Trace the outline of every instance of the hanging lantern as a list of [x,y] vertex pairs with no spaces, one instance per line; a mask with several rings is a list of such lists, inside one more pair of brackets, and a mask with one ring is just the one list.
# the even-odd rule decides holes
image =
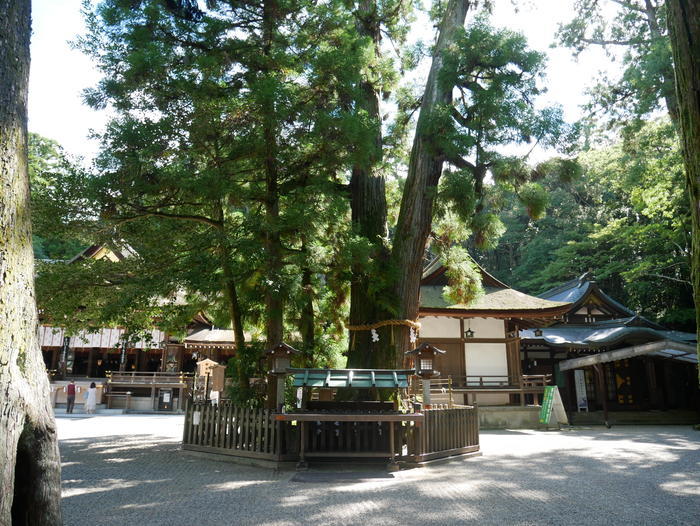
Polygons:
[[471,320],[468,319],[467,321],[468,327],[466,331],[464,333],[464,337],[467,339],[473,338],[475,334],[470,325],[471,324]]

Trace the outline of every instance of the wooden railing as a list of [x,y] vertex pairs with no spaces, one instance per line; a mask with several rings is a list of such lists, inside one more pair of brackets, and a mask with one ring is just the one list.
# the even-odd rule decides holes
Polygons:
[[479,423],[477,407],[472,406],[463,406],[446,409],[433,409],[423,411],[425,419],[421,426],[411,426],[406,436],[407,458],[413,462],[419,462],[479,451]]
[[202,401],[194,402],[188,400],[185,416],[183,443],[183,449],[270,460],[296,460],[296,455],[288,453],[296,451],[296,439],[295,432],[289,422],[279,422],[274,420],[274,413],[268,410],[247,408],[235,406],[229,401],[222,401],[217,405]]
[[217,406],[210,403],[189,401],[187,405],[182,449],[276,461],[304,460],[308,457],[383,457],[393,463],[398,460],[413,463],[479,451],[479,426],[476,407],[465,406],[448,409],[429,409],[420,414],[381,413],[369,414],[280,414],[261,409],[240,408],[225,400]]
[[[476,395],[480,393],[505,393],[519,396],[520,406],[525,404],[526,395],[532,395],[536,404],[538,396],[544,394],[544,387],[551,383],[551,375],[540,375],[450,375],[445,378],[437,378],[431,379],[431,395],[434,404],[446,404],[451,408],[454,402],[454,392],[466,393],[468,395]],[[418,380],[411,387],[411,392],[419,397],[423,391]]]
[[183,386],[192,381],[193,373],[169,372],[141,372],[133,371],[127,372],[107,371],[106,376],[109,383],[117,385],[129,385],[146,386],[161,385]]
[[[521,385],[527,387],[546,386],[552,375],[465,375],[461,376],[457,375],[450,375],[453,388],[473,388],[496,389],[500,388],[504,389],[515,388],[519,388]],[[438,382],[443,379],[431,380],[431,383]]]

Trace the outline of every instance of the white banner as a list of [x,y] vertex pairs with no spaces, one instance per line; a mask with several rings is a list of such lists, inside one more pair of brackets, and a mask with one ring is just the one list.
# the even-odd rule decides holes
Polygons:
[[586,392],[585,372],[579,368],[574,371],[575,381],[575,386],[577,402],[577,408],[579,412],[584,411],[588,412],[587,391]]

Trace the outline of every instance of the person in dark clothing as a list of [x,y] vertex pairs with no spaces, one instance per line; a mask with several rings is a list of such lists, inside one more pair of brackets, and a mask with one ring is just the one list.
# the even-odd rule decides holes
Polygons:
[[73,413],[74,403],[75,405],[76,388],[75,384],[72,379],[65,389],[66,393],[67,406],[66,413]]

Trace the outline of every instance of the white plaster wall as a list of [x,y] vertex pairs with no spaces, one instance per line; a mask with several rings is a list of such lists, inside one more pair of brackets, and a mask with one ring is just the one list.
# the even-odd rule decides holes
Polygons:
[[420,318],[421,327],[420,332],[420,338],[424,340],[432,337],[437,338],[460,338],[460,319],[441,316],[428,316],[426,317]]
[[465,319],[465,331],[470,327],[474,333],[474,338],[505,338],[505,325],[504,320],[493,318],[476,318],[472,319]]
[[466,365],[467,375],[494,376],[508,375],[506,353],[506,345],[501,343],[465,343],[466,351]]

